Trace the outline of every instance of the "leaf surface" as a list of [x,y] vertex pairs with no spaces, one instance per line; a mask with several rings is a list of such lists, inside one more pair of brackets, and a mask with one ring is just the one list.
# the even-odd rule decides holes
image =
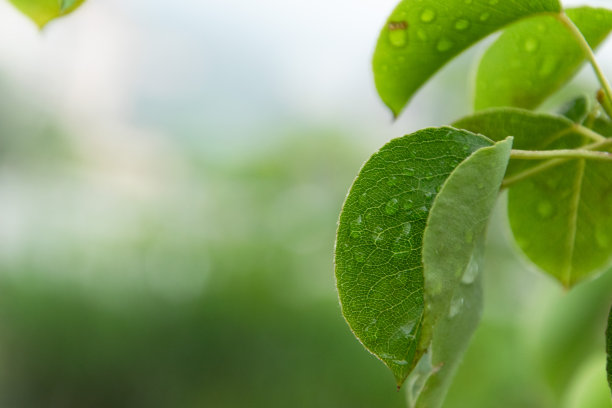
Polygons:
[[391,141],[365,163],[348,194],[339,221],[335,257],[337,286],[343,314],[353,332],[366,348],[383,361],[392,371],[398,384],[401,385],[419,357],[417,349],[423,315],[423,237],[430,208],[440,188],[458,164],[480,148],[490,146],[491,141],[481,136],[448,127],[426,129]]
[[[511,135],[514,137],[513,145],[514,149],[529,150],[543,150],[555,148],[573,148],[583,144],[583,137],[575,131],[575,123],[565,117],[558,115],[536,113],[522,109],[512,108],[492,108],[465,117],[455,122],[453,126],[473,132],[482,134],[495,141],[499,141]],[[511,176],[538,164],[538,161],[514,161],[509,164],[506,175]]]
[[[536,107],[575,75],[587,58],[576,40],[566,26],[552,14],[539,16],[523,20],[507,28],[497,40],[490,46],[481,59],[477,74],[475,96],[475,106],[476,110],[499,106],[511,106],[531,109]],[[580,7],[565,12],[581,31],[590,45],[594,50],[606,38],[612,28],[612,11],[600,8]]]
[[15,7],[30,18],[42,29],[47,23],[56,18],[69,14],[81,5],[85,0],[9,0]]
[[[612,256],[612,163],[580,159],[564,160],[559,164],[511,186],[508,195],[508,213],[513,234],[517,244],[532,262],[557,279],[566,287],[572,286],[606,265]],[[574,148],[591,142],[574,131],[574,124],[567,119],[556,115],[536,114],[517,109],[493,109],[470,116],[459,121],[454,126],[481,133],[494,140],[510,135],[515,136],[515,148],[520,149],[548,150],[553,149]],[[541,161],[515,161],[510,164],[507,174],[512,175],[541,163]]]
[[449,0],[442,2],[438,0],[402,0],[388,19],[380,34],[373,59],[373,68],[376,87],[383,101],[391,110],[397,116],[413,95],[432,75],[455,56],[481,39],[510,23],[538,13],[560,12],[561,8],[558,0],[535,0],[531,1],[507,0]]
[[481,263],[487,223],[494,206],[509,158],[512,142],[512,137],[491,146],[480,149],[463,162],[452,172],[434,201],[425,231],[423,248],[425,308],[422,333],[419,347],[424,354],[415,371],[409,376],[408,399],[410,408],[433,408],[441,406],[454,374],[479,322],[482,308]]
[[608,322],[608,326],[606,334],[607,339],[606,344],[607,342],[607,376],[608,382],[612,390],[612,308],[610,311]]

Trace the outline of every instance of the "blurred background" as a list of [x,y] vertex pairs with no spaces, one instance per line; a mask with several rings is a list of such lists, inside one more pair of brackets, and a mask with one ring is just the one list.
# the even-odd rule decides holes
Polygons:
[[[363,161],[388,140],[426,126],[447,124],[470,111],[471,74],[482,44],[449,65],[419,95],[395,123],[375,92],[369,63],[379,30],[397,0],[259,0],[184,0],[176,2],[90,0],[72,15],[52,22],[41,32],[5,0],[0,1],[0,408],[134,407],[404,407],[404,400],[386,367],[363,349],[342,319],[335,292],[332,259],[336,221],[346,192]],[[612,408],[604,372],[603,324],[612,298],[612,272],[566,293],[554,282],[533,269],[515,250],[508,236],[502,196],[489,233],[484,316],[444,407]],[[588,68],[543,109],[554,109],[563,99],[597,87]],[[608,76],[612,77],[612,42],[598,52]],[[611,5],[606,0],[564,4]]]

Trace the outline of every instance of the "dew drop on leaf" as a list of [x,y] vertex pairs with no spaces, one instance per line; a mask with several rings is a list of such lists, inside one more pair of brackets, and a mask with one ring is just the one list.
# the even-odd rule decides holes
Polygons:
[[490,17],[490,13],[486,12],[485,12],[481,14],[479,18],[481,22],[486,22]]
[[476,279],[478,275],[479,271],[479,264],[476,258],[472,256],[462,276],[461,282],[468,285],[473,283]]
[[388,201],[385,207],[385,212],[389,215],[391,215],[396,214],[399,208],[399,200],[396,198],[392,198],[392,199]]
[[492,6],[497,5],[499,1],[500,0],[489,0],[489,4]]
[[469,20],[465,19],[459,19],[455,22],[454,27],[455,29],[459,31],[463,31],[469,28],[470,27],[470,23]]
[[419,29],[417,32],[417,36],[420,40],[425,41],[428,39],[428,36],[424,29]]
[[454,296],[451,300],[449,311],[449,318],[452,318],[459,314],[464,304],[464,298],[462,297],[458,297]]
[[362,216],[358,216],[357,218],[350,223],[350,237],[353,238],[358,238],[362,235],[363,227],[363,223]]
[[443,37],[438,42],[436,46],[436,49],[440,52],[444,52],[448,51],[452,48],[454,44],[450,39]]
[[366,258],[366,257],[364,253],[360,251],[355,251],[353,255],[356,262],[360,263],[364,263]]
[[408,41],[408,30],[407,32],[408,24],[406,21],[393,21],[388,23],[388,34],[389,42],[395,47],[401,48],[407,45]]
[[558,61],[557,61],[556,57],[550,56],[548,56],[541,65],[538,74],[541,78],[545,78],[549,76],[556,70]]
[[536,51],[539,47],[539,42],[534,38],[529,38],[525,41],[524,46],[524,48],[526,52],[532,53]]
[[552,216],[554,211],[554,208],[552,204],[548,201],[543,201],[538,204],[537,211],[539,215],[543,218],[548,218]]
[[422,12],[420,16],[420,20],[425,23],[429,23],[433,22],[436,18],[436,13],[433,9],[429,8],[425,8]]

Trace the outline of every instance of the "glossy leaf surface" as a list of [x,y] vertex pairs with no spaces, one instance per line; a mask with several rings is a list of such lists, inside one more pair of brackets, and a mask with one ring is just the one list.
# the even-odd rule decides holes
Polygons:
[[373,65],[376,87],[383,101],[391,110],[397,116],[416,91],[437,71],[455,56],[484,37],[513,22],[540,13],[560,12],[560,3],[556,0],[534,0],[529,2],[514,0],[448,0],[443,2],[436,0],[402,0],[389,17],[380,35],[373,58]]
[[392,141],[372,156],[362,168],[347,197],[339,221],[335,256],[337,285],[343,313],[352,330],[365,347],[382,360],[391,370],[400,386],[418,359],[417,348],[423,315],[423,237],[430,209],[438,192],[453,170],[465,159],[480,148],[490,146],[491,141],[481,136],[447,127],[426,129]]
[[435,199],[424,235],[423,256],[425,283],[425,309],[420,347],[424,354],[414,373],[409,376],[408,398],[409,406],[417,408],[435,408],[441,406],[459,363],[479,322],[482,308],[481,263],[487,223],[494,206],[510,155],[513,140],[509,138],[490,147],[480,149],[457,167],[450,176]]
[[[553,14],[526,19],[511,26],[492,44],[483,56],[478,69],[475,96],[475,106],[476,110],[499,106],[511,106],[531,109],[536,107],[546,98],[571,79],[586,60],[586,56],[570,30]],[[596,48],[607,36],[612,28],[612,11],[600,8],[580,7],[565,12],[581,31],[592,48]]]
[[17,8],[31,19],[42,29],[47,23],[56,18],[69,14],[81,5],[85,0],[9,0]]

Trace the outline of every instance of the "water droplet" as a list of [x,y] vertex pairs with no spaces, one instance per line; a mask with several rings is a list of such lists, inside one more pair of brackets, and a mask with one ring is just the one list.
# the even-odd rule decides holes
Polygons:
[[547,30],[546,26],[543,24],[538,24],[537,26],[537,30],[543,33],[544,32]]
[[408,25],[406,21],[393,21],[388,23],[388,30],[389,28],[388,37],[390,42],[393,46],[398,47],[404,47],[408,42],[408,30],[407,32]]
[[482,22],[486,22],[490,17],[491,16],[490,13],[486,12],[485,12],[480,15],[479,20]]
[[539,41],[534,38],[529,38],[525,41],[524,46],[524,48],[526,52],[532,53],[536,51],[539,47]]
[[363,229],[363,221],[361,216],[358,216],[357,218],[350,223],[350,237],[353,238],[358,238],[362,235]]
[[464,0],[464,2],[467,6],[468,5],[472,4],[473,0]]
[[404,202],[403,207],[405,210],[409,210],[409,209],[413,208],[414,205],[412,200],[410,199],[409,199]]
[[359,198],[359,203],[362,207],[363,206],[367,203],[367,195],[365,192],[361,194]]
[[428,36],[424,29],[419,29],[417,32],[417,36],[420,40],[425,41],[428,39]]
[[553,56],[548,56],[540,66],[540,68],[538,72],[538,75],[542,78],[548,77],[549,76],[556,70],[557,66],[557,58]]
[[440,52],[445,52],[450,50],[454,45],[454,44],[450,39],[443,37],[437,42],[436,49]]
[[543,201],[538,204],[537,209],[538,214],[543,218],[548,218],[552,216],[553,215],[554,209],[553,204],[548,201]]
[[393,364],[394,363],[398,365],[408,365],[408,362],[405,360],[393,360]]
[[403,226],[403,232],[405,235],[409,235],[411,230],[411,223],[409,222],[405,222]]
[[407,176],[414,176],[415,172],[416,171],[412,168],[406,168],[403,170],[403,174]]
[[354,255],[354,258],[357,263],[364,263],[366,258],[366,254],[360,251],[355,251],[353,255]]
[[465,242],[469,244],[471,244],[473,241],[473,235],[472,231],[466,231],[465,234]]
[[464,298],[459,296],[454,296],[451,300],[451,302],[449,310],[449,318],[452,318],[459,314],[464,304]]
[[470,23],[469,20],[465,19],[459,19],[455,22],[454,27],[455,29],[459,31],[463,31],[469,28],[470,27]]
[[422,12],[420,16],[420,20],[425,23],[429,23],[433,22],[436,18],[436,13],[433,9],[429,8],[425,8]]
[[397,185],[397,177],[393,176],[387,180],[387,185],[389,186],[393,186]]
[[478,275],[479,271],[479,265],[478,261],[476,257],[472,256],[464,272],[462,277],[461,282],[468,285],[473,283],[476,279]]
[[392,198],[392,199],[388,201],[385,207],[385,212],[390,215],[394,214],[398,211],[399,207],[399,200],[396,198]]
[[489,0],[489,4],[493,6],[498,4],[499,0]]

